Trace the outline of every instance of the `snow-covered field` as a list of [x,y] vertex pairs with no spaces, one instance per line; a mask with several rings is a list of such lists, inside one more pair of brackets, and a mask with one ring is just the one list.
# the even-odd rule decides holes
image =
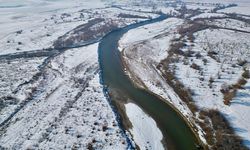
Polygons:
[[[195,33],[195,37],[194,46],[191,50],[202,55],[198,57],[183,58],[177,63],[175,63],[176,70],[175,68],[176,75],[181,82],[187,87],[192,90],[193,94],[193,98],[198,106],[204,109],[218,109],[227,117],[229,121],[235,129],[236,133],[245,139],[246,141],[250,139],[250,123],[248,117],[246,116],[250,111],[248,103],[249,94],[245,94],[250,92],[247,83],[244,87],[245,89],[238,90],[236,97],[232,100],[232,104],[229,106],[225,105],[223,101],[223,94],[220,90],[226,85],[231,85],[235,84],[242,78],[241,76],[244,71],[242,66],[238,65],[240,60],[249,60],[250,56],[250,52],[249,49],[250,45],[249,40],[249,33],[243,33],[226,30],[210,30],[208,29]],[[207,55],[209,51],[213,51],[217,53],[216,59]],[[193,64],[197,64],[200,68],[199,69],[195,69],[191,67]],[[188,47],[187,49],[183,49],[183,51],[188,51]],[[247,82],[249,85],[249,78]]]
[[202,14],[192,17],[191,20],[193,20],[199,18],[206,18],[219,17],[225,17],[226,15],[225,14],[213,13],[202,13]]
[[76,148],[85,149],[91,147],[99,149],[124,149],[127,147],[126,140],[118,126],[115,116],[102,91],[103,89],[99,82],[97,55],[97,49],[99,43],[82,48],[72,49],[54,58],[46,68],[42,77],[32,100],[11,119],[4,131],[0,139],[1,146],[3,147],[17,149],[38,148],[47,149],[51,148],[62,149]]
[[[23,51],[39,50],[52,47],[53,43],[58,37],[62,36],[73,29],[80,25],[85,24],[89,21],[98,18],[102,18],[107,21],[113,21],[119,27],[142,20],[144,20],[148,17],[155,17],[156,15],[147,13],[133,12],[128,11],[115,8],[110,8],[110,6],[106,6],[104,2],[98,2],[100,1],[93,2],[81,1],[83,2],[65,0],[65,2],[60,2],[60,3],[52,1],[50,2],[46,1],[34,2],[29,3],[21,7],[0,8],[0,13],[1,21],[0,28],[5,30],[0,30],[0,54],[6,54]],[[123,18],[119,16],[120,14],[133,15],[141,16],[146,18],[136,18],[129,17]],[[98,24],[92,28],[97,28],[103,24]],[[28,13],[31,11],[33,13]]]
[[[17,59],[13,61],[4,61],[0,63],[1,69],[0,78],[1,76],[0,88],[1,102],[0,123],[1,123],[9,116],[26,97],[26,96],[23,95],[29,95],[30,91],[31,91],[31,87],[27,88],[25,92],[25,93],[21,90],[16,96],[11,93],[16,91],[14,90],[17,90],[19,85],[29,81],[31,80],[33,76],[39,72],[38,66],[43,62],[45,58],[34,58],[32,59]],[[17,95],[18,95],[19,98],[17,98]]]
[[226,13],[235,13],[243,15],[250,15],[250,11],[249,9],[250,5],[250,1],[248,0],[219,0],[221,1],[213,0],[198,0],[200,1],[194,0],[182,0],[185,2],[189,3],[188,7],[191,8],[195,9],[199,8],[204,9],[211,10],[213,9],[211,4],[221,4],[225,5],[232,4],[236,4],[239,6],[227,8],[225,9],[219,10],[219,12]]
[[233,19],[215,19],[211,21],[206,21],[209,23],[207,24],[216,25],[219,27],[225,28],[236,29],[238,30],[250,32],[250,24],[248,23]]
[[[87,21],[88,17],[87,15],[83,17],[76,11],[81,9],[79,8],[74,8],[79,4],[75,1],[71,1],[73,2],[67,0],[59,3],[55,1],[39,1],[26,1],[22,2],[18,1],[8,2],[1,2],[2,7],[0,9],[1,24],[0,25],[1,29],[6,29],[0,31],[0,38],[1,54],[6,54],[14,52],[23,51],[35,50],[45,48],[52,46],[53,41],[67,32],[71,30],[77,26]],[[71,16],[63,16],[64,13],[69,13]],[[21,7],[13,7],[19,5],[20,2]],[[97,7],[100,5],[92,5]],[[10,6],[6,8],[2,6]]]
[[249,17],[250,13],[250,9],[249,11],[250,3],[248,0],[234,0],[236,1],[232,1],[231,3],[235,3],[239,6],[235,7],[233,7],[222,10],[218,11],[220,12],[227,13],[234,13],[244,15],[248,15]]

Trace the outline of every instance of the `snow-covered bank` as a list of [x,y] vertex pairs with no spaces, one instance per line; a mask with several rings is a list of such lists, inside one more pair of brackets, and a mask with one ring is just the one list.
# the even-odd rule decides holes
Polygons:
[[[124,35],[119,42],[119,48],[123,54],[123,58],[126,64],[127,68],[125,68],[127,72],[130,77],[139,87],[147,89],[161,97],[171,104],[187,118],[188,121],[195,124],[193,118],[192,120],[193,115],[187,106],[179,97],[174,91],[166,82],[157,68],[156,68],[160,61],[164,59],[168,56],[168,50],[170,46],[172,39],[179,37],[177,33],[177,28],[183,23],[183,19],[170,18],[163,21],[156,23],[144,26],[131,30]],[[198,134],[203,142],[206,143],[202,132],[197,125]]]
[[[160,38],[162,37],[166,37],[167,35],[167,33],[165,32],[172,31],[173,34],[174,32],[174,28],[175,30],[177,26],[182,24],[183,22],[183,20],[175,18],[168,18],[170,19],[166,19],[163,21],[147,25],[134,29],[130,30],[123,36],[119,42],[119,47],[121,51],[125,48],[141,43],[146,40],[152,39],[152,41],[154,37],[158,36],[158,39],[161,40]],[[165,43],[165,45],[158,45],[161,46],[159,50],[156,50],[156,52],[163,54],[166,50],[166,45],[170,44],[167,42],[168,40],[165,42],[160,43],[163,44]],[[155,57],[155,55],[152,55],[152,57]],[[165,57],[167,56],[163,56],[163,58]]]
[[126,112],[127,115],[129,119],[132,124],[132,128],[128,130],[131,132],[131,133],[135,142],[140,148],[142,150],[150,149],[155,150],[163,150],[164,148],[162,143],[161,142],[163,138],[163,136],[156,123],[153,119],[143,112],[143,110],[137,106],[138,105],[131,103],[127,103],[129,104],[125,104]]
[[[177,79],[186,89],[190,94],[191,99],[194,99],[194,104],[197,105],[199,110],[215,110],[222,114],[227,120],[231,129],[232,136],[240,136],[239,140],[249,147],[250,140],[249,133],[249,117],[245,114],[249,114],[249,107],[247,99],[249,99],[249,81],[248,77],[243,77],[243,72],[249,71],[249,21],[240,15],[247,17],[248,13],[243,7],[249,8],[249,2],[244,0],[234,1],[226,0],[217,5],[215,0],[210,2],[205,1],[199,2],[188,0],[186,8],[193,10],[195,15],[189,19],[195,22],[195,26],[189,28],[189,24],[186,24],[189,20],[184,19],[180,21],[180,29],[183,32],[182,39],[178,39],[177,29],[179,25],[176,25],[172,28],[168,29],[164,27],[171,26],[171,22],[166,22],[158,26],[157,23],[132,30],[123,36],[119,42],[119,49],[123,52],[123,57],[127,67],[126,70],[131,79],[139,86],[147,89],[167,100],[183,114],[188,120],[192,122],[192,116],[198,120],[199,112],[194,113],[195,117],[185,103],[184,103],[170,86],[166,84],[157,67],[160,61],[168,56],[168,52],[171,42],[181,44],[182,40],[184,41],[180,52],[175,49],[173,58],[169,60],[170,68]],[[225,95],[221,90],[234,86],[239,86],[229,106],[225,104]],[[198,126],[198,131],[201,139],[205,142],[202,131]],[[232,13],[234,12],[239,13],[238,17],[226,13]],[[187,34],[194,29],[194,34]],[[239,6],[229,5],[233,3]],[[204,23],[203,27],[199,23]],[[176,38],[179,40],[171,41]],[[227,10],[235,10],[230,12]],[[188,28],[185,32],[184,28]],[[217,13],[215,10],[219,10]],[[231,8],[226,8],[228,6]]]

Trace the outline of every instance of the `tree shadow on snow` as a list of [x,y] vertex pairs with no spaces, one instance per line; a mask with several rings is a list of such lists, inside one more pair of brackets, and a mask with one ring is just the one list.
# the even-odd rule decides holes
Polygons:
[[250,106],[250,102],[242,101],[233,101],[232,100],[231,105],[236,104],[247,106]]

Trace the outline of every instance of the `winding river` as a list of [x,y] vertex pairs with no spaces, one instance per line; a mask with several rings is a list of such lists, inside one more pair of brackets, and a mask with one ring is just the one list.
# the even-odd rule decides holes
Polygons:
[[131,29],[136,28],[140,26],[161,21],[168,17],[164,15],[162,15],[155,19],[150,20],[141,22],[131,25],[125,27],[120,29],[115,30],[106,35],[101,41],[99,45],[99,58],[101,70],[101,76],[103,83],[108,91],[111,98],[112,103],[117,109],[119,113],[122,117],[121,119],[124,125],[126,119],[124,116],[123,104],[127,103],[127,100],[131,100],[144,110],[148,114],[155,120],[157,124],[164,136],[163,143],[166,143],[168,149],[187,150],[193,150],[198,149],[197,146],[199,143],[195,135],[192,131],[188,125],[180,115],[168,104],[160,99],[156,96],[144,90],[136,88],[134,85],[125,73],[123,69],[123,65],[121,59],[121,55],[118,49],[118,42],[122,35]]

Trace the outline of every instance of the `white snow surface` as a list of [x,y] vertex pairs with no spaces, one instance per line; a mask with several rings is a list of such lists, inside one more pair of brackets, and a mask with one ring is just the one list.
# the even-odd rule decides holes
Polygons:
[[[178,63],[174,63],[177,68],[175,71],[178,78],[186,87],[192,90],[193,94],[193,98],[195,102],[200,108],[207,109],[215,109],[220,111],[228,120],[239,136],[242,137],[246,145],[250,148],[249,138],[250,140],[250,118],[248,114],[250,113],[249,104],[249,78],[243,89],[238,90],[236,97],[232,99],[232,103],[229,107],[223,103],[223,95],[220,91],[223,85],[229,85],[236,84],[241,77],[243,71],[243,67],[237,64],[239,60],[249,60],[250,56],[250,52],[249,50],[250,44],[248,41],[249,37],[249,33],[244,33],[236,32],[228,30],[221,29],[217,30],[213,30],[207,29],[198,32],[194,34],[196,39],[195,42],[195,46],[191,50],[195,52],[199,52],[202,56],[202,58],[198,59],[194,57],[186,60],[183,58]],[[207,55],[207,52],[212,50],[218,53],[217,60],[212,58]],[[188,67],[194,63],[201,67],[201,71]],[[210,89],[209,84],[210,77],[214,79]],[[206,66],[203,61],[205,58],[207,61]],[[187,51],[188,47],[182,50]],[[188,62],[188,65],[183,63],[184,62]]]
[[221,10],[217,11],[219,12],[228,13],[235,13],[244,15],[248,15],[249,17],[250,13],[250,1],[246,0],[237,0],[233,2],[239,5],[235,7],[232,7]]
[[[0,62],[0,67],[2,71],[0,75],[1,80],[0,85],[0,97],[14,98],[17,101],[11,100],[7,100],[7,106],[0,110],[0,123],[3,123],[13,113],[18,110],[10,120],[1,133],[0,144],[0,148],[15,149],[85,149],[89,148],[100,149],[126,149],[128,144],[117,122],[116,117],[103,93],[103,88],[99,80],[99,70],[97,50],[98,50],[98,43],[84,47],[67,50],[54,57],[50,58],[48,63],[37,80],[23,85],[21,84],[30,80],[35,74],[39,72],[39,66],[45,61],[46,57],[36,58],[21,58]],[[42,50],[48,48],[53,48],[53,43],[60,37],[72,31],[76,27],[96,18],[102,18],[106,21],[113,22],[120,27],[150,18],[158,17],[158,15],[144,12],[125,10],[111,7],[111,1],[93,0],[94,1],[82,0],[39,0],[35,1],[31,0],[26,0],[22,1],[16,0],[10,1],[0,0],[0,43],[0,55],[7,55],[19,52]],[[118,15],[122,14],[133,17],[122,18]],[[99,24],[91,26],[91,29],[97,29]],[[138,19],[136,16],[142,16]]]
[[203,13],[193,17],[190,19],[193,20],[199,18],[205,18],[218,17],[225,17],[226,15],[225,14],[215,13],[211,13],[205,12],[207,13]]
[[2,135],[0,139],[0,146],[11,149],[70,149],[74,148],[85,149],[90,146],[96,149],[127,149],[126,139],[122,135],[114,114],[108,102],[103,93],[103,87],[100,85],[99,80],[97,55],[98,43],[86,47],[71,49],[53,59],[47,67],[44,74],[39,81],[37,92],[32,100],[12,118],[6,130]]
[[[96,3],[91,3],[87,1],[81,1],[74,0],[72,1],[68,0],[64,0],[60,2],[56,1],[49,1],[41,0],[35,1],[25,0],[21,2],[17,0],[9,1],[1,0],[0,11],[0,28],[5,30],[0,30],[0,54],[6,54],[21,51],[25,51],[41,49],[51,47],[53,42],[60,36],[71,30],[77,26],[85,23],[88,19],[88,15],[86,15],[82,18],[80,18],[80,13],[76,12],[83,8],[87,8],[104,7],[103,3],[97,0]],[[61,15],[67,13],[71,15],[63,18]],[[17,34],[16,31],[22,31],[22,34]]]
[[131,132],[131,133],[135,142],[140,148],[142,150],[150,149],[155,150],[163,150],[164,148],[161,142],[161,141],[163,138],[163,136],[161,132],[157,126],[156,122],[149,116],[139,107],[136,104],[132,103],[127,103],[129,104],[125,104],[126,112],[127,115],[129,119],[132,124],[132,128],[128,130]]
[[225,18],[227,19],[215,19],[212,21],[208,21],[207,23],[209,24],[216,25],[223,28],[237,29],[238,30],[250,32],[250,24],[237,20],[233,19]]
[[[119,48],[122,52],[123,48],[125,48],[129,46],[138,44],[145,40],[151,39],[158,35],[166,33],[166,32],[176,28],[177,26],[181,24],[183,20],[175,18],[168,18],[170,19],[166,19],[163,21],[147,25],[134,29],[130,30],[124,35],[123,36],[119,42]],[[165,50],[166,46],[162,46],[160,47],[160,51],[163,55],[164,48]],[[156,55],[152,55],[153,58]],[[160,37],[158,39],[162,40],[160,38]],[[163,37],[165,36],[163,35],[162,35]],[[166,44],[168,44],[167,41]],[[160,43],[163,44],[165,43]]]
[[[0,70],[1,68],[0,76],[1,80],[0,85],[0,97],[7,96],[11,96],[12,94],[11,93],[17,89],[18,85],[29,81],[35,74],[39,72],[38,67],[40,65],[41,65],[45,58],[44,57],[40,58],[36,58],[24,59],[17,59],[13,61],[0,61]],[[18,103],[22,102],[29,93],[30,92],[30,88],[25,92],[20,92],[22,93],[17,95],[19,95],[19,100],[15,102],[11,105],[7,105],[9,106],[4,108],[0,111],[0,123],[2,123],[14,110],[17,106]],[[15,95],[14,98],[16,97]]]
[[55,1],[47,1],[43,0],[35,1],[27,1],[21,2],[16,1],[10,2],[3,1],[3,2],[0,6],[0,28],[5,30],[0,30],[0,54],[8,54],[18,52],[28,51],[35,50],[41,50],[45,48],[49,48],[53,47],[53,42],[59,37],[65,34],[80,25],[85,24],[90,20],[97,18],[103,18],[106,20],[112,20],[117,23],[119,27],[134,23],[137,21],[146,20],[142,18],[117,18],[120,13],[124,14],[137,15],[144,17],[154,17],[159,16],[151,13],[146,13],[134,12],[123,10],[117,8],[113,8],[106,2],[99,0],[89,1],[85,0],[83,1],[77,0],[69,1],[71,0]]
[[[233,7],[232,7],[220,10],[217,12],[230,13],[234,13],[246,15],[250,15],[250,1],[248,0],[219,0],[221,1],[215,0],[198,0],[200,1],[194,0],[183,0],[184,2],[188,2],[192,4],[188,5],[188,8],[192,8],[195,9],[199,8],[203,9],[206,8],[206,5],[219,3],[222,4],[226,5],[231,4],[236,4],[239,6]],[[212,9],[210,6],[210,11]],[[205,6],[201,6],[204,5],[205,3]],[[207,7],[208,8],[209,10],[209,7]]]
[[[103,94],[102,87],[99,82],[97,54],[97,43],[86,47],[71,49],[54,58],[45,69],[43,76],[36,81],[20,88],[14,97],[18,99],[17,103],[2,109],[0,113],[0,122],[4,121],[32,92],[35,87],[37,88],[33,99],[12,118],[8,127],[0,137],[0,146],[12,149],[70,149],[74,148],[85,149],[90,146],[96,149],[126,149],[127,143],[119,127],[112,110]],[[176,75],[185,85],[194,91],[194,99],[197,105],[202,108],[217,109],[223,113],[231,123],[237,134],[244,138],[246,145],[250,147],[249,97],[250,89],[250,80],[248,79],[244,89],[239,89],[231,105],[227,106],[223,104],[223,96],[220,92],[221,85],[225,83],[230,84],[236,83],[241,76],[243,68],[237,65],[233,68],[231,62],[235,63],[240,59],[249,60],[249,34],[225,30],[204,30],[195,34],[196,40],[193,50],[200,53],[209,61],[205,67],[202,61],[197,59],[189,60],[189,64],[193,62],[203,67],[204,73],[204,81],[200,81],[201,77],[199,72],[181,63],[176,64]],[[64,0],[60,1],[54,0],[25,0],[21,1],[17,0],[8,1],[0,0],[0,55],[4,54],[49,48],[57,38],[92,19],[100,17],[110,20],[116,18],[120,13],[156,17],[149,13],[132,12],[128,10],[121,10],[117,8],[108,8],[106,3],[113,1],[92,0]],[[166,84],[155,67],[160,61],[168,56],[167,50],[172,39],[179,36],[176,32],[176,28],[184,22],[180,19],[171,18],[163,21],[134,29],[125,34],[119,42],[119,49],[124,53],[124,59],[132,71],[129,75],[135,78],[140,87],[147,88],[156,94],[162,97],[172,104],[191,122],[191,112],[169,85]],[[146,114],[135,104],[130,103],[126,105],[126,111],[133,126],[131,131],[137,144],[142,148],[151,148],[162,149],[161,139],[162,135],[153,119]],[[28,60],[18,59],[7,62],[0,62],[1,73],[0,94],[5,96],[14,91],[20,83],[27,81],[38,72],[38,67],[46,58],[33,58]],[[235,3],[239,6],[221,10],[217,13],[207,13],[215,8],[214,4],[199,5],[196,0],[184,0],[190,2],[187,7],[193,9],[201,8],[206,12],[192,18],[224,17],[223,13],[236,13],[243,14],[245,18],[249,18],[250,12],[250,0],[223,0],[219,2],[226,4]],[[222,27],[250,31],[248,24],[232,19],[221,19],[211,23]],[[220,57],[223,64],[205,55],[205,50],[208,46],[219,52]],[[148,1],[147,7],[128,5],[133,10],[152,11],[155,4]],[[163,0],[156,9],[165,13],[177,13],[173,7],[163,7]],[[128,18],[121,22],[119,26],[127,25],[142,20]],[[211,90],[208,86],[208,81],[210,77],[216,78]],[[152,133],[140,132],[153,128],[156,132]],[[203,132],[199,130],[199,135],[204,144]],[[217,0],[210,0],[209,3],[217,3]],[[210,45],[205,45],[206,41],[210,41]],[[221,79],[217,78],[220,73]],[[198,2],[208,2],[206,0]]]

